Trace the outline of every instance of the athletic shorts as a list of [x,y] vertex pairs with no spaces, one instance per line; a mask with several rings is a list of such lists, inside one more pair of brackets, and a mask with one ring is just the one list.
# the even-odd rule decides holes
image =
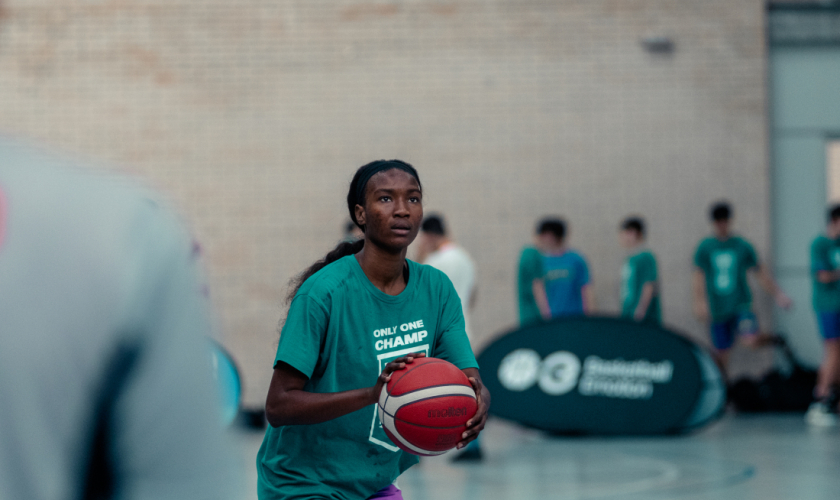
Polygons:
[[840,338],[840,312],[819,312],[818,310],[817,315],[821,335],[826,340]]
[[711,323],[711,337],[714,347],[718,350],[725,350],[731,348],[737,335],[755,335],[758,331],[756,316],[750,312],[745,312],[732,317],[728,319]]
[[396,485],[392,484],[385,488],[384,488],[376,493],[367,500],[377,499],[382,500],[403,500],[403,495],[402,497],[401,491]]

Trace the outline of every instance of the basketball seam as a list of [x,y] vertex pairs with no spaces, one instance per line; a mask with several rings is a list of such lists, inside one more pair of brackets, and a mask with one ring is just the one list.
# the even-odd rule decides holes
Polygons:
[[[470,397],[462,394],[443,394],[441,395],[437,395],[413,401],[408,404],[414,404],[419,402],[426,401],[433,399],[448,397]],[[384,406],[379,406],[382,410],[382,412],[386,414],[395,419],[397,419],[396,415],[390,413],[386,411]],[[436,387],[444,387],[443,385],[441,386],[433,386]],[[387,405],[387,397],[386,399],[386,407]],[[401,409],[404,406],[400,406]],[[451,383],[447,385],[452,385]],[[432,386],[428,388],[433,388]],[[417,392],[416,390],[412,392]]]
[[[394,427],[395,434],[391,441],[395,439],[401,442],[403,446],[405,446],[414,450],[413,452],[417,453],[423,456],[434,456],[444,454],[449,450],[437,451],[428,450],[419,446],[413,444],[408,441],[400,435],[395,426]],[[388,429],[387,422],[383,422],[383,426],[386,433],[391,434]],[[392,417],[391,418],[392,422],[393,421],[397,420]]]
[[[446,362],[445,360],[436,360],[434,361],[429,361],[425,363],[409,368],[403,376],[404,377],[408,375],[412,371],[422,366],[434,364],[440,364]],[[391,396],[391,391],[387,390],[387,382],[382,388],[386,390],[387,394],[385,401],[386,406],[388,400]],[[394,390],[403,378],[402,378],[396,382],[395,381]],[[451,384],[445,384],[448,385],[453,385]],[[420,359],[419,357],[415,359]]]
[[[421,399],[427,399],[435,397],[441,397],[450,395],[467,396],[471,396],[475,397],[471,387],[460,384],[443,384],[424,388],[423,388],[404,394],[396,396],[391,396],[390,393],[386,391],[386,400],[381,404],[377,402],[383,409],[383,412],[388,405],[388,403],[391,397],[396,398],[404,398],[413,394],[421,392],[426,390],[446,388],[455,388],[470,389],[470,394],[464,394],[455,390],[449,393],[440,393]],[[413,403],[413,401],[405,404]]]
[[442,429],[440,430],[454,429],[459,427],[466,426],[466,423],[453,426],[443,427],[432,426],[417,424],[392,416],[394,421],[398,421],[414,426],[431,429]]
[[[394,397],[402,397],[408,395],[425,390],[439,387],[456,386],[466,387],[474,390],[473,385],[461,384],[445,383],[443,384],[431,385],[422,387],[414,390],[409,391]],[[388,398],[392,397],[390,390],[386,399],[386,404]]]

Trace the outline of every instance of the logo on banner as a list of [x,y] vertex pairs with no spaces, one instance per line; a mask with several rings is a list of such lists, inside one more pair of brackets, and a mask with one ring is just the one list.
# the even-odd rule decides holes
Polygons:
[[511,391],[518,392],[524,391],[536,385],[546,394],[553,396],[560,396],[577,388],[579,394],[583,396],[595,396],[626,399],[650,399],[654,391],[654,384],[665,384],[671,381],[673,374],[673,363],[669,360],[653,363],[644,359],[629,361],[622,359],[605,360],[597,356],[588,356],[582,364],[576,355],[567,351],[557,351],[542,359],[536,351],[522,348],[512,351],[502,359],[498,371],[498,378],[503,387]]

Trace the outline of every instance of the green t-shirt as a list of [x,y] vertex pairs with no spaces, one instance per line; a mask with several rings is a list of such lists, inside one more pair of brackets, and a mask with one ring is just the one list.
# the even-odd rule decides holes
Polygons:
[[816,278],[818,271],[834,271],[840,268],[840,238],[832,240],[825,236],[818,236],[811,245],[811,267],[813,282],[813,304],[816,311],[823,312],[831,312],[840,311],[840,282],[820,283]]
[[707,295],[711,314],[713,322],[720,322],[742,313],[750,311],[752,306],[751,294],[746,275],[748,270],[758,265],[758,260],[754,249],[751,244],[741,237],[733,236],[723,241],[713,237],[706,238],[699,244],[694,257],[694,264],[705,273]]
[[[621,290],[622,316],[632,319],[641,298],[643,286],[648,283],[656,283],[658,279],[657,266],[655,256],[649,251],[645,250],[628,257],[622,269],[622,285]],[[656,289],[642,321],[661,324],[661,315],[658,291]]]
[[[387,295],[375,287],[365,275],[355,257],[351,255],[331,263],[305,281],[293,300],[279,341],[275,364],[282,360],[308,377],[304,390],[316,393],[333,393],[372,386],[388,361],[412,352],[420,352],[449,361],[461,369],[478,368],[465,331],[460,299],[446,275],[434,268],[409,261],[409,281],[404,291],[396,296]],[[417,457],[399,450],[385,434],[378,419],[375,405],[320,424],[282,426],[268,429],[257,457],[259,499],[364,499],[390,484],[404,471],[419,461]]]
[[523,249],[520,257],[518,271],[518,296],[520,324],[525,325],[535,323],[541,321],[542,317],[534,296],[532,286],[533,280],[542,278],[544,274],[542,254],[535,248],[531,247],[527,247]]

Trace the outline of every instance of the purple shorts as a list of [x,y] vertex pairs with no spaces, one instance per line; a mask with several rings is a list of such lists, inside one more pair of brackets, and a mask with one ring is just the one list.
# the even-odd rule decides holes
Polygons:
[[368,499],[369,500],[375,499],[398,500],[403,500],[403,495],[402,497],[401,491],[396,485],[392,484],[387,487],[377,492]]

